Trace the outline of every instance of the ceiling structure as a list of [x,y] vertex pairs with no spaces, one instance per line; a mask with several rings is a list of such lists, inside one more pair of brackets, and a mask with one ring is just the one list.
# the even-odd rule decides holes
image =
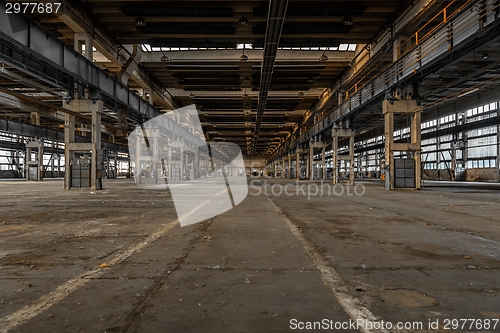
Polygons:
[[[137,67],[153,76],[156,84],[169,94],[177,107],[196,103],[204,129],[212,140],[235,142],[248,154],[270,154],[302,118],[317,102],[324,91],[336,83],[349,66],[358,50],[372,42],[380,31],[390,25],[399,12],[411,1],[406,0],[304,1],[273,1],[270,9],[270,1],[121,1],[92,0],[80,2],[63,1],[66,9],[82,12],[91,19],[94,31],[106,31],[118,45],[138,44],[142,51]],[[70,46],[74,42],[74,29],[70,21],[59,16],[38,14],[31,17]],[[97,65],[119,76],[121,65],[97,52],[93,59]],[[128,85],[142,93],[139,83],[129,80]],[[281,20],[272,21],[279,11]],[[268,75],[270,79],[263,79],[263,75]],[[153,103],[163,106],[155,99]]]
[[[144,98],[163,111],[196,104],[206,136],[213,141],[237,143],[246,155],[263,155],[271,158],[297,143],[297,135],[313,127],[324,113],[332,111],[344,101],[348,94],[374,78],[393,62],[393,36],[383,42],[380,36],[391,32],[397,24],[404,27],[398,38],[409,41],[415,32],[425,33],[446,22],[445,7],[449,16],[460,11],[463,6],[480,12],[481,8],[472,1],[441,0],[313,1],[280,0],[266,1],[146,1],[62,0],[64,11],[59,14],[26,14],[34,21],[68,45],[74,45],[76,31],[93,35],[95,48],[92,59],[95,64],[126,84]],[[451,51],[423,72],[418,72],[411,80],[418,83],[421,98],[427,110],[424,119],[434,106],[446,103],[478,85],[495,93],[500,72],[500,61],[498,28],[483,32],[479,28],[475,41],[464,49],[463,55]],[[41,111],[40,125],[60,130],[64,128],[61,105],[66,89],[46,89],[44,82],[13,68],[2,67],[0,99],[4,116],[29,122],[33,112]],[[350,126],[356,128],[361,138],[380,134],[381,119],[380,96],[353,116]],[[123,138],[116,137],[117,111],[108,106],[103,119],[106,129],[103,135],[112,142],[127,143]],[[414,19],[403,23],[397,19],[402,12],[418,11]],[[134,65],[128,80],[123,81],[124,68],[130,63]],[[328,141],[328,125],[321,134]],[[465,98],[473,98],[477,91],[473,91]],[[359,60],[368,55],[368,61]],[[128,131],[135,125],[129,123]]]

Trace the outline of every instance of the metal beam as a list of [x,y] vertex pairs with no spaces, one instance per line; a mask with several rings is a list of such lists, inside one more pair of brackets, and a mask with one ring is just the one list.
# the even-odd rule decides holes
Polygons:
[[[164,64],[174,63],[209,62],[221,62],[232,61],[237,62],[242,54],[243,49],[229,49],[225,50],[204,50],[199,52],[187,51],[175,51],[171,52],[167,51],[162,52],[158,51],[143,53],[140,62],[143,63],[154,62],[161,63],[161,59],[164,54],[169,57],[168,61]],[[287,50],[277,50],[276,61],[298,61],[301,63],[312,62],[318,65],[320,56],[324,53],[328,56],[328,60],[320,63],[325,64],[341,62],[347,63],[351,61],[354,57],[355,52],[341,51],[327,51]],[[251,50],[245,49],[245,54],[248,58],[247,62],[258,63],[262,62],[264,50]]]
[[[26,136],[26,137],[46,139],[59,142],[64,142],[64,132],[62,132],[40,126],[28,124],[3,118],[0,118],[0,131],[12,134]],[[107,150],[128,153],[128,146],[107,142],[102,142],[102,148]],[[75,136],[75,141],[79,143],[86,143],[91,142],[91,138],[80,136]]]
[[252,155],[256,153],[256,148],[260,132],[260,129],[267,102],[268,93],[270,89],[273,71],[278,47],[288,4],[288,0],[270,0],[269,5],[266,31],[262,64],[260,79],[259,94],[258,106],[256,118],[253,146],[251,151]]
[[[397,85],[403,85],[419,79],[438,69],[447,65],[480,47],[496,41],[500,38],[500,33],[498,27],[500,25],[494,17],[494,12],[488,12],[486,25],[479,32],[472,22],[476,22],[480,19],[478,12],[466,10],[455,16],[449,23],[457,26],[464,25],[469,28],[460,33],[460,43],[456,43],[453,48],[453,52],[449,51],[448,46],[447,25],[435,32],[435,38],[431,38],[421,41],[418,47],[407,53],[383,71],[373,78],[365,85],[354,93],[345,101],[337,107],[332,109],[322,121],[312,126],[295,140],[288,145],[288,150],[327,130],[335,123],[369,110],[374,100],[380,100],[384,95],[385,91]],[[323,101],[319,106],[319,111],[327,110],[329,105]],[[416,62],[415,59],[420,59],[419,54],[427,54],[426,58]],[[488,0],[489,5],[493,6],[493,0]],[[440,41],[446,41],[442,44],[435,44]]]
[[[133,56],[133,52],[116,40],[103,26],[94,16],[89,10],[80,3],[69,0],[62,0],[62,11],[58,14],[58,18],[75,32],[83,32],[91,35],[94,40],[94,44],[97,50],[113,63],[121,68],[127,64]],[[130,72],[131,78],[143,88],[152,89],[157,96],[162,100],[167,108],[174,109],[178,107],[170,95],[162,93],[161,85],[147,70],[138,68],[136,61],[134,70]]]

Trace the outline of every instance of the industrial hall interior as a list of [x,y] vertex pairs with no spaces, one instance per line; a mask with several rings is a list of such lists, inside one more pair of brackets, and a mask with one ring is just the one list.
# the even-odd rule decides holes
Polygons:
[[500,332],[500,0],[38,0],[0,0],[0,333],[198,332],[265,333],[302,331],[384,333],[431,332]]

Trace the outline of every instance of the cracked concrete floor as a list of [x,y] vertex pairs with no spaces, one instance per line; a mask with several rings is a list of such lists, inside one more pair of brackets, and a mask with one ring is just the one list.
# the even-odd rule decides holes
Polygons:
[[[61,181],[31,182],[0,182],[0,329],[7,327],[5,319],[23,313],[9,331],[22,332],[289,332],[291,318],[304,322],[328,319],[340,322],[349,321],[348,311],[337,300],[321,272],[313,263],[270,200],[274,202],[326,264],[337,271],[351,296],[377,317],[390,322],[402,322],[469,318],[484,319],[500,318],[499,282],[500,278],[500,191],[491,190],[466,191],[450,188],[430,188],[420,191],[384,191],[381,183],[365,182],[366,193],[362,195],[316,195],[308,198],[295,188],[308,183],[277,179],[267,180],[269,197],[264,194],[264,178],[254,182],[246,199],[234,209],[212,219],[188,227],[169,226],[177,218],[169,192],[138,188],[128,178],[104,181],[105,191],[73,190],[64,192]],[[270,187],[287,186],[293,196],[271,194]],[[53,294],[42,308],[33,306]],[[149,238],[158,230],[164,230],[153,239]]]

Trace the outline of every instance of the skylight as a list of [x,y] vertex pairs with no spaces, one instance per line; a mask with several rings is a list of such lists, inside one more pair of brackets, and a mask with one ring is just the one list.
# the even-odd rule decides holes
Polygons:
[[[356,50],[357,44],[340,44],[339,46],[321,47],[314,46],[310,47],[280,47],[277,49],[284,50],[290,50],[313,51],[342,51],[353,52]],[[198,47],[153,47],[148,44],[142,44],[142,48],[143,52],[180,51],[188,51],[211,50],[221,50],[234,49],[232,48],[220,48]],[[249,50],[254,49],[251,44],[237,44],[236,48],[241,50],[245,49]],[[261,48],[255,48],[258,49],[263,49]]]

